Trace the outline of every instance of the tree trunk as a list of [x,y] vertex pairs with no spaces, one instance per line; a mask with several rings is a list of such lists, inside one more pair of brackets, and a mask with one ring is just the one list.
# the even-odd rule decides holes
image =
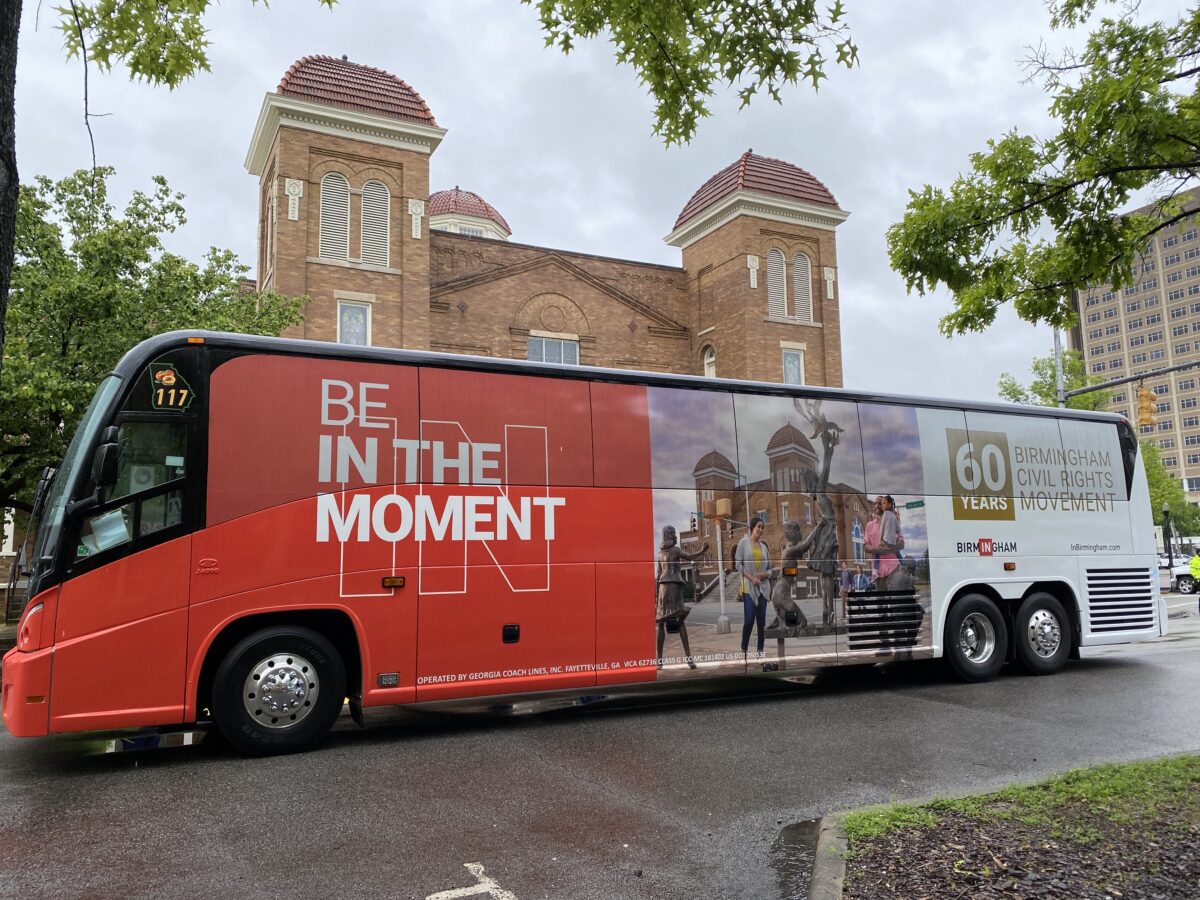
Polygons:
[[5,324],[13,260],[15,227],[19,186],[15,141],[15,89],[19,26],[21,18],[22,0],[0,0],[0,373],[2,373],[5,341]]

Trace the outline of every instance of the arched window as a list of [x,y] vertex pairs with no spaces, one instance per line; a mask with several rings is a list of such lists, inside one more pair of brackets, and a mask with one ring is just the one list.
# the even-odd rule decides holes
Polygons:
[[389,229],[390,193],[384,184],[376,180],[369,180],[362,187],[361,258],[362,262],[385,267],[389,265]]
[[340,173],[329,173],[321,179],[319,225],[319,256],[323,258],[347,260],[349,256],[349,206],[350,190],[348,180]]
[[716,350],[711,345],[704,348],[702,355],[705,377],[716,377]]
[[783,251],[777,248],[772,248],[767,255],[768,315],[772,317],[785,318],[787,314],[786,264]]
[[793,258],[793,315],[796,320],[803,322],[813,322],[811,276],[811,263],[809,258],[804,252],[797,252]]
[[861,521],[856,517],[852,524],[851,533],[854,557],[856,562],[862,562],[865,558],[864,543],[864,530]]

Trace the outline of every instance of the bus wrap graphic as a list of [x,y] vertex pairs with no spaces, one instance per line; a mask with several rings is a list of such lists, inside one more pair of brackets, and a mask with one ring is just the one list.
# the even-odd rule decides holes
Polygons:
[[1016,511],[1009,460],[1008,436],[1000,432],[947,428],[946,432],[952,489],[953,515],[956,520],[1014,520]]
[[[339,597],[388,596],[394,589],[379,589],[377,575],[354,576],[380,569],[398,572],[396,544],[411,541],[417,545],[418,594],[465,594],[468,590],[470,544],[478,543],[513,593],[550,591],[550,547],[555,538],[556,512],[567,504],[566,497],[550,495],[547,426],[505,423],[502,444],[476,441],[458,420],[419,420],[419,436],[402,435],[396,418],[367,412],[384,407],[387,385],[348,383],[327,379],[322,382],[321,424],[339,432],[319,434],[317,448],[318,481],[339,486],[338,492],[317,494],[315,541],[339,544]],[[527,551],[515,562],[511,544],[537,545],[538,564],[530,566]],[[348,490],[352,478],[363,487]]]

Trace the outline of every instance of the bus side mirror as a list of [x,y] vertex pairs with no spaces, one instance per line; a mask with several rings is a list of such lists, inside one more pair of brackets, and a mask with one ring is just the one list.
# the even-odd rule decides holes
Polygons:
[[118,465],[119,448],[116,443],[107,442],[101,444],[97,447],[93,458],[92,471],[92,479],[98,493],[103,490],[103,486],[115,483]]
[[116,483],[119,454],[118,438],[120,429],[116,426],[108,426],[101,432],[101,440],[94,454],[92,464],[92,482],[95,487],[95,499],[99,502],[103,502],[103,492],[105,487]]

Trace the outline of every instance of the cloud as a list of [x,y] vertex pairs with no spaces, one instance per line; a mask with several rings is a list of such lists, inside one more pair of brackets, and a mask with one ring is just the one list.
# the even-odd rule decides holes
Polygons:
[[[863,62],[856,70],[831,69],[819,93],[804,85],[786,89],[782,106],[762,96],[741,112],[733,90],[721,89],[689,146],[666,148],[651,133],[652,104],[630,68],[616,65],[606,40],[582,42],[568,57],[544,45],[534,9],[513,1],[341,3],[331,12],[311,2],[265,7],[240,0],[209,9],[212,69],[174,91],[129,82],[123,70],[91,76],[93,118],[99,161],[118,167],[113,196],[119,201],[160,173],[188,196],[189,224],[168,242],[171,249],[197,259],[211,244],[230,247],[249,265],[256,260],[257,184],[242,165],[262,100],[296,58],[313,53],[341,55],[397,73],[421,93],[448,134],[431,161],[431,190],[460,185],[487,198],[514,227],[514,241],[679,266],[680,252],[661,242],[689,197],[705,180],[748,148],[796,163],[823,181],[852,216],[837,232],[845,384],[863,390],[993,400],[1001,371],[1020,372],[1051,344],[1049,330],[1031,328],[1006,311],[986,335],[946,340],[937,333],[937,319],[951,307],[947,294],[910,298],[888,265],[884,232],[903,215],[908,189],[949,183],[988,140],[1014,127],[1048,133],[1047,95],[1022,81],[1026,45],[1066,39],[1048,32],[1048,13],[1040,0],[988,5],[933,2],[848,4],[848,16]],[[23,181],[41,173],[57,178],[91,162],[83,118],[80,62],[64,62],[54,12],[26,2],[22,22],[17,91],[18,157]]]

